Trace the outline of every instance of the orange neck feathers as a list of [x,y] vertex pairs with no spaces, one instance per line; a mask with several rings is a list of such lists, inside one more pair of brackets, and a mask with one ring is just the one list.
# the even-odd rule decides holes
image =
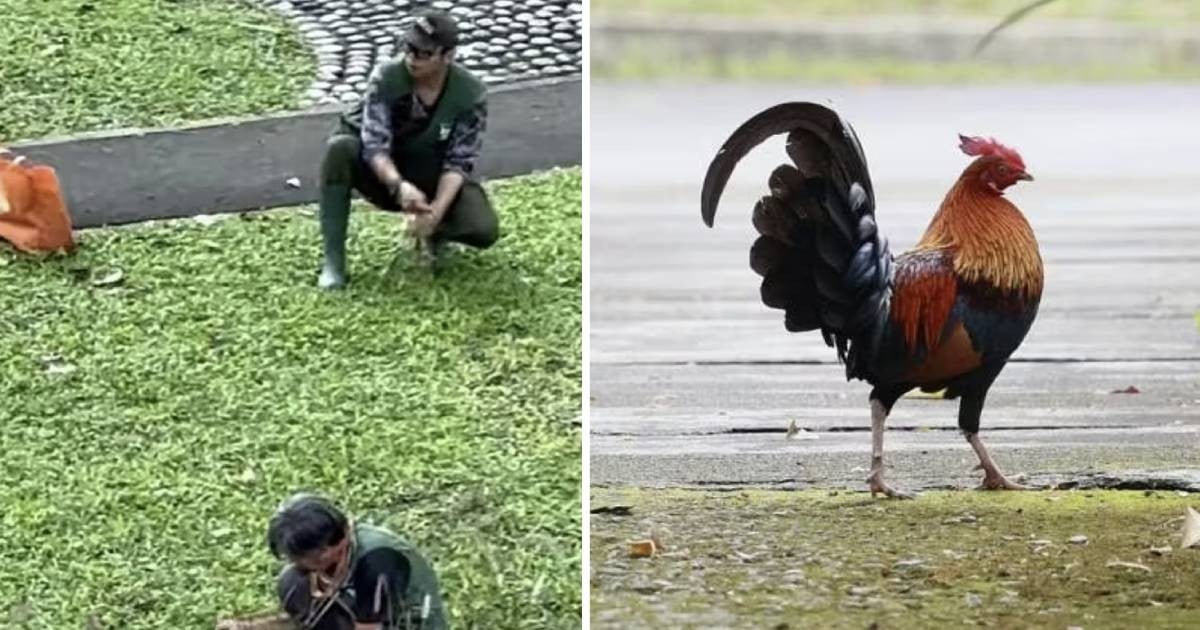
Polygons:
[[984,282],[1007,292],[1018,292],[1027,297],[1041,296],[1044,279],[1042,260],[1032,228],[1019,210],[1004,197],[989,189],[981,182],[975,169],[969,167],[948,193],[917,246],[918,250],[951,249],[956,273],[967,282]]

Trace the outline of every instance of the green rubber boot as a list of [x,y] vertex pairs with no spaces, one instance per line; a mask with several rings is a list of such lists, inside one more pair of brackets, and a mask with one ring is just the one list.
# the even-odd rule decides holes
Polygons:
[[350,207],[350,190],[348,186],[338,185],[326,185],[320,191],[320,224],[322,235],[324,258],[318,282],[319,288],[329,290],[344,288],[348,281],[345,260],[345,247]]

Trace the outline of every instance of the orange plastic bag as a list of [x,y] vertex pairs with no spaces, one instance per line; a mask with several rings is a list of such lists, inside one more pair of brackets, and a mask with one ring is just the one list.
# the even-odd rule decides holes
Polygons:
[[27,253],[70,251],[75,246],[70,219],[55,170],[50,166],[33,164],[22,158],[0,157],[0,239],[7,241],[18,249]]

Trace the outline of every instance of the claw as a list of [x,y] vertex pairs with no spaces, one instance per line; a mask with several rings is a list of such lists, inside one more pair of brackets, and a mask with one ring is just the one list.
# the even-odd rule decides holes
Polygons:
[[1009,480],[997,471],[988,471],[985,476],[978,489],[983,490],[1029,490],[1030,487],[1015,483]]
[[900,499],[915,499],[916,495],[914,493],[894,488],[883,481],[883,473],[882,469],[874,469],[866,479],[873,498],[878,494],[883,493],[887,498]]

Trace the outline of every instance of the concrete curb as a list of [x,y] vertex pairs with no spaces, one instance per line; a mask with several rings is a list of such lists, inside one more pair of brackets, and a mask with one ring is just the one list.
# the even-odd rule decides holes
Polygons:
[[631,52],[641,51],[682,57],[757,58],[779,52],[793,58],[889,59],[942,63],[974,60],[1016,65],[1034,62],[1067,65],[1091,64],[1172,63],[1200,64],[1200,33],[1194,28],[1121,25],[1088,21],[1035,21],[1013,26],[1001,33],[978,58],[971,58],[971,50],[997,20],[903,16],[875,18],[796,21],[702,17],[657,18],[633,15],[616,18],[593,17],[590,43],[593,60],[601,64]]
[[[121,130],[29,142],[9,147],[15,153],[57,168],[75,227],[81,228],[309,203],[317,201],[316,177],[326,140],[342,108],[333,106],[306,111],[283,113],[263,117],[204,121],[179,128],[155,130]],[[582,80],[577,77],[496,86],[489,90],[489,128],[477,175],[483,179],[507,177],[555,167],[579,165],[582,161]],[[300,181],[297,188],[287,183],[294,178]]]

